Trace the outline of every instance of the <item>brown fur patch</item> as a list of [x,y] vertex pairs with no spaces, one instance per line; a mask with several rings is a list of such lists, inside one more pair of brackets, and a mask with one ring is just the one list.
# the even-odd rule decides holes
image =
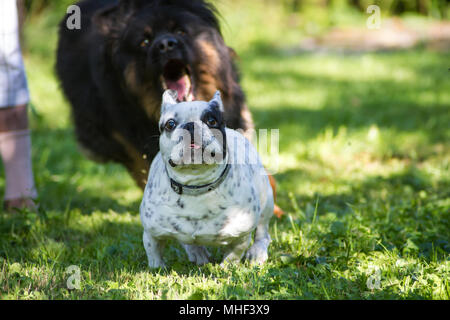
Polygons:
[[144,155],[138,152],[138,150],[125,139],[121,134],[117,132],[113,132],[112,135],[113,139],[123,146],[127,153],[131,161],[125,164],[129,172],[137,184],[140,188],[144,189],[146,185],[148,176],[149,164]]
[[241,116],[247,126],[247,130],[245,131],[244,136],[251,141],[252,141],[252,133],[254,130],[254,125],[253,118],[251,113],[247,107],[244,107],[241,112]]
[[198,40],[196,44],[200,49],[201,56],[197,64],[198,76],[199,77],[196,81],[196,100],[201,100],[206,101],[210,100],[218,89],[223,89],[222,84],[218,78],[217,74],[218,75],[220,63],[220,59],[219,54],[213,44],[209,43],[208,41],[202,40]]
[[160,114],[160,108],[154,106],[159,106],[159,100],[155,99],[152,88],[148,85],[142,84],[137,77],[136,64],[135,62],[131,62],[126,68],[124,74],[125,81],[128,88],[140,101],[140,105],[144,108],[144,110],[149,118],[158,121]]
[[[274,202],[276,201],[276,183],[275,179],[272,175],[268,175],[270,184],[273,190]],[[284,215],[284,211],[278,206],[275,203],[274,206],[274,215],[280,218]]]

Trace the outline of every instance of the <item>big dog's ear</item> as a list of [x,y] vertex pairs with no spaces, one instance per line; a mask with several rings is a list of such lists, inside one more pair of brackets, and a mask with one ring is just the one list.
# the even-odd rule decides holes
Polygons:
[[93,16],[92,21],[94,26],[96,27],[100,34],[107,36],[117,36],[119,31],[124,27],[123,19],[120,19],[121,13],[120,4],[114,4],[116,5],[109,6],[99,11]]
[[212,107],[216,107],[217,108],[222,112],[224,112],[224,106],[221,98],[221,94],[219,90],[217,90],[213,97],[213,99],[209,101],[209,105]]
[[167,107],[173,105],[177,104],[177,101],[178,95],[177,91],[168,89],[164,92],[162,100],[161,113],[163,113],[166,111]]
[[129,18],[135,12],[139,9],[144,5],[146,1],[142,0],[120,0],[118,3],[108,6],[102,9],[95,14],[92,19],[94,24],[97,28],[100,33],[104,35],[111,36],[117,36],[120,31],[124,29]]

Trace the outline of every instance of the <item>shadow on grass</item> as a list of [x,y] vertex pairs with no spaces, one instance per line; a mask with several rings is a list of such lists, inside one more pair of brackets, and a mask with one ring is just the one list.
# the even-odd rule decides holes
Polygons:
[[[449,119],[449,106],[437,105],[423,106],[423,103],[418,102],[416,97],[410,95],[404,96],[400,93],[411,89],[406,85],[394,84],[388,81],[377,81],[373,83],[368,83],[362,93],[351,94],[352,87],[355,82],[319,79],[315,79],[295,74],[283,74],[275,75],[270,73],[266,74],[261,73],[258,77],[271,78],[274,83],[280,82],[283,78],[292,77],[295,81],[311,83],[317,82],[317,86],[323,87],[332,86],[340,86],[341,88],[328,94],[328,99],[324,102],[325,108],[314,110],[302,108],[297,105],[273,105],[263,109],[254,108],[252,112],[259,128],[281,128],[280,139],[282,144],[290,145],[299,141],[307,141],[315,138],[326,128],[333,128],[335,132],[341,127],[347,127],[350,131],[368,127],[375,125],[380,128],[393,129],[398,132],[422,132],[430,143],[448,142],[448,133],[446,129]],[[288,132],[293,136],[282,135],[284,126],[297,126]],[[386,96],[383,88],[388,88],[394,92],[399,92],[398,96]],[[379,92],[374,93],[371,88]]]
[[[333,239],[347,237],[354,239],[354,248],[361,252],[369,253],[374,250],[380,251],[396,249],[403,254],[414,253],[428,261],[438,258],[443,259],[450,254],[450,237],[448,233],[450,226],[448,202],[442,200],[450,197],[450,185],[445,179],[432,182],[429,176],[413,167],[409,167],[402,172],[396,173],[387,177],[377,176],[367,178],[360,181],[340,182],[350,186],[348,191],[344,192],[328,194],[317,193],[312,196],[300,195],[295,195],[295,200],[299,209],[293,208],[291,200],[286,194],[281,193],[278,198],[293,215],[300,229],[305,225],[311,224],[313,219],[313,211],[317,200],[317,219],[331,215],[330,226],[335,221],[339,221],[335,229],[320,231],[316,236],[323,244],[324,248],[336,246]],[[295,170],[290,170],[276,176],[283,185],[293,184],[301,178],[304,174]],[[290,223],[285,218],[281,223],[285,228],[289,228]],[[359,226],[363,226],[361,230],[351,228]]]
[[[45,244],[46,240],[62,242],[66,248],[84,247],[88,244],[91,251],[79,257],[68,252],[70,259],[87,259],[96,264],[108,257],[114,258],[123,257],[126,265],[133,265],[138,261],[139,270],[144,271],[146,258],[141,243],[142,228],[139,222],[127,223],[105,220],[91,230],[73,229],[67,223],[66,208],[70,211],[76,209],[83,215],[90,214],[94,211],[124,213],[138,211],[139,201],[123,204],[113,197],[105,196],[104,192],[96,194],[90,189],[80,191],[77,183],[69,179],[81,168],[81,175],[89,175],[92,166],[77,153],[74,142],[70,140],[71,134],[70,130],[55,131],[49,130],[44,133],[38,131],[34,137],[39,150],[46,154],[46,144],[50,141],[65,141],[61,143],[55,143],[44,162],[39,163],[42,200],[43,207],[49,211],[50,216],[3,215],[0,232],[5,238],[3,250],[9,251],[8,257],[15,257],[19,260],[27,259],[27,252],[34,242],[36,249]],[[378,234],[387,247],[403,250],[406,243],[416,243],[418,253],[428,259],[436,248],[448,253],[450,249],[448,234],[448,220],[441,220],[445,204],[439,204],[436,200],[448,198],[448,183],[443,181],[437,185],[432,185],[427,176],[414,169],[409,169],[404,172],[387,177],[371,177],[361,181],[347,181],[351,188],[349,192],[328,195],[296,196],[302,209],[307,202],[313,205],[319,197],[318,216],[334,211],[339,219],[347,219],[349,224],[355,215],[365,215],[364,219],[373,233]],[[302,180],[308,173],[298,170],[290,170],[276,175],[281,185],[290,185]],[[37,243],[32,239],[27,243],[33,223],[37,219],[43,224],[42,242]],[[169,252],[170,261],[176,264],[177,259],[185,260],[185,254],[178,245]],[[286,204],[285,209],[290,208],[290,202],[286,194],[280,193],[280,202]],[[304,221],[297,220],[300,226],[312,218],[308,212]],[[129,260],[129,253],[136,250],[141,253]],[[288,223],[285,219],[280,225],[284,228],[289,229]],[[19,244],[25,245],[22,249],[10,251]],[[190,268],[180,266],[179,271],[189,272]],[[321,233],[318,238],[327,239],[327,233]],[[216,251],[214,255],[218,262],[220,253]],[[61,181],[54,180],[62,173]],[[422,198],[417,195],[424,191]],[[102,171],[95,174],[105,175]]]
[[80,190],[80,187],[75,184],[65,182],[63,183],[49,182],[39,189],[40,194],[39,203],[45,211],[55,211],[78,210],[85,215],[89,215],[97,211],[108,213],[110,211],[121,214],[130,213],[138,213],[140,204],[140,200],[130,202],[125,204],[116,198],[107,195],[102,192],[96,193],[93,189],[85,190]]
[[[300,70],[286,68],[289,64],[301,63],[304,56],[306,62],[313,58],[319,60],[321,55],[310,53],[295,55],[286,55],[284,50],[261,43],[256,43],[251,50],[242,53],[242,64],[248,63],[249,69],[245,73],[255,81],[274,85],[268,89],[280,97],[280,101],[261,108],[251,108],[258,128],[281,128],[286,127],[289,137],[280,132],[281,144],[289,146],[295,142],[313,139],[326,128],[333,128],[336,132],[339,127],[346,127],[350,131],[369,127],[373,125],[403,133],[419,132],[425,136],[429,143],[440,143],[448,141],[449,135],[447,128],[450,119],[449,108],[445,101],[446,88],[450,83],[448,79],[448,62],[449,54],[430,53],[419,49],[407,52],[371,53],[360,55],[373,57],[380,65],[389,65],[389,73],[406,70],[409,75],[406,79],[394,77],[390,74],[370,76],[373,66],[358,71],[363,77],[359,79],[334,78],[324,71],[324,76],[313,76]],[[324,98],[321,109],[311,109],[291,101],[287,104],[282,102],[284,95],[307,94],[309,89],[316,91],[320,89]],[[323,56],[325,63],[331,57],[338,57],[351,67],[352,56],[328,54]],[[252,62],[259,59],[261,67],[252,67]],[[284,62],[280,70],[270,64],[280,65],[280,61]],[[264,69],[264,62],[270,68]],[[353,69],[351,75],[357,75]]]
[[[352,221],[362,215],[366,215],[364,222],[372,234],[377,235],[388,249],[398,248],[402,252],[405,243],[412,239],[418,244],[418,252],[427,262],[431,260],[431,254],[422,244],[435,243],[431,248],[446,250],[438,241],[445,239],[446,225],[439,225],[439,208],[429,208],[417,213],[409,202],[414,200],[414,195],[400,197],[397,188],[404,188],[409,181],[413,190],[429,189],[428,181],[408,172],[385,178],[371,178],[358,185],[350,193],[320,196],[318,220],[330,210],[337,213],[337,220],[343,223],[343,230],[317,229],[311,235],[327,250],[319,255],[305,256],[300,255],[288,264],[280,263],[280,243],[274,242],[272,248],[271,264],[263,273],[247,265],[234,269],[221,270],[211,265],[200,267],[190,263],[180,245],[171,240],[163,253],[169,265],[168,270],[149,270],[142,242],[142,228],[138,220],[122,221],[104,219],[97,215],[98,223],[84,227],[74,221],[81,215],[76,215],[68,220],[60,214],[46,215],[0,215],[0,257],[4,257],[10,263],[18,262],[33,265],[51,264],[55,266],[53,272],[64,278],[64,269],[71,265],[77,265],[92,276],[97,284],[103,284],[109,281],[119,281],[123,275],[146,273],[168,276],[177,275],[187,277],[196,276],[217,279],[230,279],[229,284],[221,284],[221,295],[229,299],[250,299],[254,296],[261,296],[268,292],[274,299],[327,299],[334,296],[343,299],[418,299],[429,298],[412,292],[399,294],[397,290],[387,287],[374,291],[369,290],[366,285],[367,277],[359,274],[354,282],[333,274],[332,270],[347,270],[345,254],[337,243],[352,234],[355,242],[354,252],[371,254],[384,248],[376,245],[376,239],[350,229]],[[129,293],[125,290],[100,291],[79,293],[89,297],[96,296],[104,298],[126,298]],[[199,289],[190,298],[195,299],[207,298],[215,292]],[[388,198],[372,193],[375,187],[388,189],[388,193],[392,193]],[[375,208],[386,203],[392,216],[387,216]],[[286,219],[279,222],[279,231],[289,231],[289,224]],[[221,250],[213,250],[213,260],[217,265],[221,258]],[[296,221],[303,230],[312,217],[306,216],[304,220]],[[315,197],[300,197],[300,203],[315,201]],[[258,275],[251,280],[241,281],[246,275]]]
[[118,213],[137,212],[140,204],[140,199],[127,197],[123,199],[123,194],[135,189],[136,193],[140,192],[124,168],[120,165],[112,163],[99,164],[86,159],[79,149],[72,129],[51,129],[41,125],[32,132],[33,145],[32,143],[33,155],[34,173],[39,196],[39,202],[43,209],[50,211],[62,211],[78,209],[84,214],[89,214],[95,211],[107,211],[112,210]]

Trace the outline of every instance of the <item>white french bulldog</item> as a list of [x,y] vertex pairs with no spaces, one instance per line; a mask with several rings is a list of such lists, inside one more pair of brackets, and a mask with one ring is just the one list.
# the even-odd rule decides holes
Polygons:
[[[223,115],[223,106],[219,90],[210,102],[198,101],[177,103],[176,91],[166,90],[163,96],[160,123],[160,151],[152,162],[140,210],[141,219],[144,229],[143,240],[148,259],[149,266],[153,268],[165,266],[161,253],[164,240],[170,238],[177,239],[186,250],[189,260],[198,264],[204,264],[209,262],[210,255],[204,246],[226,246],[224,262],[238,262],[247,250],[246,256],[251,262],[264,263],[268,257],[268,247],[271,240],[268,231],[269,221],[273,214],[274,206],[273,194],[268,177],[255,148],[243,135],[238,132],[225,127]],[[256,229],[254,243],[249,249],[253,233]]]

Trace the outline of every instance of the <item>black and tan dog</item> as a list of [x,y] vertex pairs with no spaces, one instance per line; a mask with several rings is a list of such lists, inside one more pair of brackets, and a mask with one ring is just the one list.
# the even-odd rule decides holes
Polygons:
[[81,10],[81,29],[69,30],[66,26],[67,16],[61,22],[57,59],[57,71],[63,90],[71,105],[78,140],[85,153],[94,160],[103,162],[114,161],[124,165],[140,187],[145,188],[149,165],[159,150],[158,141],[158,121],[160,113],[161,97],[165,89],[177,90],[179,101],[210,100],[216,91],[221,90],[224,105],[226,125],[231,128],[247,130],[253,127],[251,115],[245,104],[245,96],[239,84],[239,75],[233,60],[234,51],[226,46],[222,37],[215,9],[212,5],[202,0],[85,0],[77,4]]

